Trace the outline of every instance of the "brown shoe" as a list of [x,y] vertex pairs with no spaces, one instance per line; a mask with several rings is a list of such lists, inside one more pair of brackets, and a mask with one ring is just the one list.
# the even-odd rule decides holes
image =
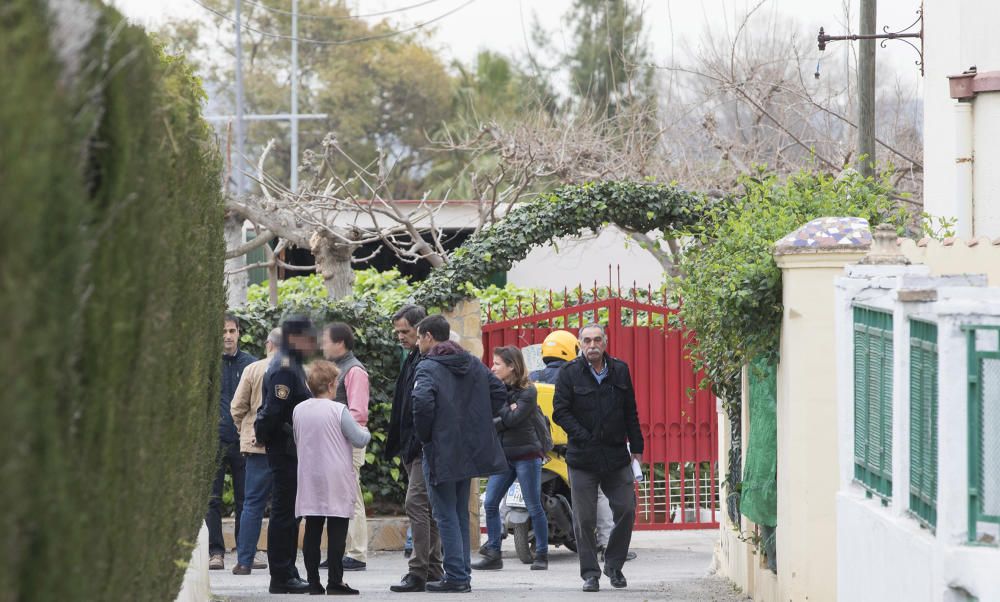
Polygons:
[[235,575],[251,575],[251,567],[244,565],[238,564],[233,568],[232,573]]
[[209,570],[222,570],[225,568],[224,561],[224,555],[220,554],[214,554],[210,556],[209,565]]

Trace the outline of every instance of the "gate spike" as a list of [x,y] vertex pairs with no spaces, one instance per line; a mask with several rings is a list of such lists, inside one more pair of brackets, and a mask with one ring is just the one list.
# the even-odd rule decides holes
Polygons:
[[519,320],[522,316],[522,308],[521,310],[522,302],[522,298],[519,294],[516,298],[517,306],[517,313]]
[[504,299],[502,309],[502,315],[504,320],[508,319],[507,305],[507,301],[508,300]]
[[618,297],[621,298],[621,267],[619,263],[617,266],[617,287]]

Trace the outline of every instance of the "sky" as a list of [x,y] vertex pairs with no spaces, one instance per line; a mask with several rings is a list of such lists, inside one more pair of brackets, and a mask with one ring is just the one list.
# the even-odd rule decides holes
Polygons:
[[[570,37],[563,29],[562,17],[572,5],[572,0],[470,0],[433,0],[348,0],[348,4],[358,15],[397,9],[393,14],[366,19],[373,22],[386,18],[401,27],[416,25],[458,9],[433,25],[434,31],[431,44],[446,56],[469,63],[479,50],[488,49],[522,57],[528,49],[535,53],[528,34],[534,16],[551,33],[556,50],[566,50]],[[745,0],[628,0],[629,7],[643,12],[648,28],[654,63],[662,66],[680,60],[695,47],[706,28],[732,28],[742,14],[758,2]],[[814,39],[821,24],[828,34],[846,33],[845,5],[851,15],[851,29],[857,31],[858,0],[764,0],[764,8],[795,20],[803,36]],[[168,19],[198,16],[206,11],[193,0],[110,0],[132,21],[153,29]],[[893,41],[878,50],[880,59],[903,83],[918,83],[920,76],[919,70],[914,64],[917,54],[903,42]],[[878,0],[878,31],[886,24],[891,32],[900,30],[915,20],[920,0]],[[848,42],[839,42],[830,45],[825,53],[814,50],[816,60],[844,60]],[[556,57],[537,56],[541,62],[552,64]],[[277,3],[273,0],[253,0],[258,3]],[[423,4],[406,10],[398,10],[416,4]]]

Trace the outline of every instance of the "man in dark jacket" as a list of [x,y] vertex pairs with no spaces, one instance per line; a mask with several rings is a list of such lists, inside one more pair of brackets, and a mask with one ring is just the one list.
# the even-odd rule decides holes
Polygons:
[[443,548],[445,576],[441,581],[428,583],[425,590],[435,592],[466,592],[471,590],[471,558],[468,510],[471,478],[504,472],[508,466],[492,420],[506,402],[506,387],[477,359],[449,339],[450,327],[441,315],[426,317],[418,325],[418,345],[425,358],[417,365],[412,395],[413,421],[417,437],[423,445],[423,468],[434,516],[437,522]]
[[416,305],[405,305],[392,317],[394,330],[401,345],[407,354],[403,361],[394,392],[389,428],[385,445],[384,454],[386,460],[398,455],[408,475],[407,489],[404,508],[411,527],[413,550],[408,562],[408,571],[399,584],[389,587],[392,592],[423,592],[427,582],[440,580],[443,575],[441,545],[437,525],[433,518],[422,468],[422,449],[414,433],[411,397],[416,367],[422,357],[417,344],[417,324],[427,316],[424,308]]
[[226,313],[224,317],[222,367],[220,401],[220,415],[218,427],[219,443],[217,460],[218,464],[205,519],[209,534],[209,568],[213,570],[223,570],[225,549],[221,523],[221,501],[227,465],[232,475],[236,518],[235,533],[238,539],[244,496],[245,461],[240,451],[239,437],[230,410],[230,405],[244,369],[257,359],[238,348],[240,334],[238,321],[234,315]]
[[272,503],[268,527],[268,543],[267,550],[270,575],[269,593],[306,593],[310,586],[299,577],[295,564],[299,528],[294,512],[297,483],[297,455],[292,428],[292,415],[295,405],[313,396],[306,383],[303,362],[316,350],[316,337],[311,320],[302,316],[289,316],[282,324],[282,339],[280,351],[275,354],[263,378],[263,400],[254,425],[257,441],[265,445],[268,463],[272,473]]
[[621,569],[628,553],[635,513],[634,477],[631,466],[633,460],[640,461],[644,445],[638,419],[633,386],[627,364],[606,354],[607,340],[603,326],[592,324],[581,329],[579,338],[584,355],[570,362],[559,371],[553,406],[554,421],[568,433],[567,461],[569,467],[574,515],[574,525],[585,592],[598,591],[600,574],[595,536],[597,489],[601,487],[610,502],[614,523],[606,549],[604,571],[615,588],[626,587],[627,583]]

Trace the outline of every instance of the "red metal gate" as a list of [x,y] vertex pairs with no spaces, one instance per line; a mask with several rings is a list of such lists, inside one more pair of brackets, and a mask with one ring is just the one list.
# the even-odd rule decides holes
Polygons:
[[492,364],[492,348],[505,345],[523,347],[541,343],[552,330],[566,329],[576,333],[580,325],[596,322],[606,326],[610,354],[628,363],[633,378],[640,423],[645,442],[644,463],[645,480],[638,484],[636,529],[672,529],[717,528],[718,488],[718,438],[715,397],[699,387],[702,375],[696,372],[685,349],[692,336],[670,326],[670,316],[676,312],[663,301],[660,305],[640,300],[640,294],[651,300],[653,292],[633,289],[627,297],[612,291],[601,300],[596,286],[590,299],[585,299],[580,288],[574,293],[549,294],[548,304],[539,312],[539,299],[517,304],[517,308],[488,308],[489,319],[483,328],[484,363]]

